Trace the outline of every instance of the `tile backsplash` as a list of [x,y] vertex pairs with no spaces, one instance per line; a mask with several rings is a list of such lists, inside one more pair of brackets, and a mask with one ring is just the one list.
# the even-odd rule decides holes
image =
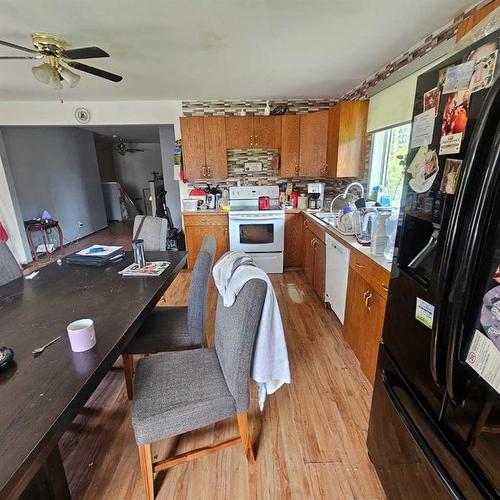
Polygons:
[[[204,187],[207,182],[212,185],[219,185],[219,188],[223,188],[237,185],[239,179],[243,185],[274,185],[288,182],[292,182],[296,191],[300,194],[307,193],[307,184],[311,182],[325,182],[325,205],[335,196],[343,192],[349,183],[356,181],[361,182],[366,188],[368,177],[367,167],[363,178],[325,178],[321,177],[317,178],[312,177],[308,178],[303,177],[291,178],[279,177],[279,171],[272,169],[272,160],[274,155],[279,154],[279,151],[274,149],[264,149],[238,150],[234,149],[227,152],[228,162],[228,178],[223,180],[206,180],[204,179],[194,180],[188,183],[188,188],[195,187]],[[244,163],[249,161],[256,162],[262,162],[262,171],[256,172],[244,172]]]
[[[237,115],[243,110],[249,115],[263,115],[266,107],[266,100],[211,100],[207,101],[201,100],[182,101],[183,116],[194,116]],[[336,103],[337,99],[276,99],[268,101],[271,109],[279,105],[288,105],[287,114],[299,114],[317,111],[332,108]]]

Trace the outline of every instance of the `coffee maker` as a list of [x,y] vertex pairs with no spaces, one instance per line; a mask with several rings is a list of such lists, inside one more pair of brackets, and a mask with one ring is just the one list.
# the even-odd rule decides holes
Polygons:
[[323,208],[324,199],[325,183],[308,183],[307,187],[308,197],[308,206],[307,211],[321,211]]

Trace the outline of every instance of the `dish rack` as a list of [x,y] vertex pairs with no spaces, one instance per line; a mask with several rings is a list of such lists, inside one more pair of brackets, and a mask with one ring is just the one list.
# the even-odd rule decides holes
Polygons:
[[359,211],[357,210],[351,212],[345,213],[341,210],[339,212],[332,214],[334,219],[334,225],[336,230],[341,234],[347,236],[353,236],[361,232],[361,216]]

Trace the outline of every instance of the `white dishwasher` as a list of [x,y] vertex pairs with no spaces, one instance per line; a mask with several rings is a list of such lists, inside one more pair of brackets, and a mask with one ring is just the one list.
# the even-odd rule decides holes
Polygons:
[[326,234],[326,285],[325,300],[328,302],[342,324],[344,323],[344,319],[347,288],[350,250],[328,234]]

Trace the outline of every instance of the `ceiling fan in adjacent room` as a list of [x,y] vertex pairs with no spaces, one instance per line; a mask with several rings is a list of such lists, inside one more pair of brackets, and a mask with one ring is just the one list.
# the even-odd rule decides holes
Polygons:
[[126,143],[122,139],[118,138],[117,142],[115,147],[118,154],[122,155],[122,156],[127,154],[128,153],[143,152],[146,150],[137,148],[132,148],[128,147]]
[[0,56],[0,60],[34,59],[42,61],[41,65],[32,67],[32,73],[37,80],[57,90],[63,89],[63,80],[73,89],[80,81],[80,75],[70,70],[67,66],[117,83],[122,80],[121,76],[75,61],[79,59],[104,58],[110,55],[96,46],[71,49],[67,49],[67,42],[58,36],[44,33],[32,33],[32,39],[34,49],[25,47],[9,42],[0,40],[1,45],[22,51],[31,55],[21,56]]

